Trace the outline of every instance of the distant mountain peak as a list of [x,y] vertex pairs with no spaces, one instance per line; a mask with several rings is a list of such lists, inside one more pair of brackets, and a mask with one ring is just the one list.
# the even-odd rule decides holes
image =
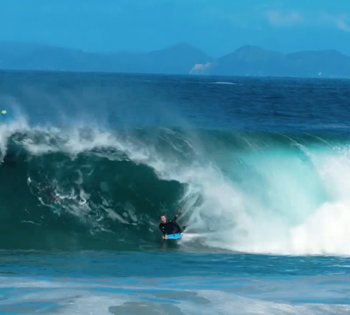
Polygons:
[[192,45],[187,42],[183,41],[184,42],[179,42],[169,46],[167,47],[171,48],[196,48],[196,47]]
[[259,46],[245,45],[236,50],[233,54],[243,59],[250,59],[265,58],[269,58],[279,56],[283,55],[282,54],[277,52],[267,50]]
[[237,49],[236,49],[234,53],[244,53],[251,52],[260,53],[264,53],[268,51],[259,46],[253,45],[244,45]]
[[200,49],[186,42],[180,42],[173,45],[166,47],[166,48],[150,52],[150,54],[154,53],[165,52],[169,52],[169,51],[181,53],[194,53],[208,56],[209,57],[207,54]]
[[219,75],[270,76],[320,77],[350,77],[350,57],[335,50],[305,51],[287,54],[271,51],[255,45],[244,45],[233,52],[215,60],[198,48],[186,42],[179,42],[166,48],[145,53],[118,52],[114,53],[87,53],[79,50],[34,43],[0,42],[0,68],[8,70],[31,70],[109,72],[131,73],[194,74]]

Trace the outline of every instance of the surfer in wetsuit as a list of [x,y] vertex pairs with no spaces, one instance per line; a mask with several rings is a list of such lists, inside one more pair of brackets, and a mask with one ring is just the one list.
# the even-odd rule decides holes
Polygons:
[[161,224],[160,222],[159,227],[159,228],[163,234],[163,238],[166,239],[168,234],[172,234],[181,233],[181,229],[177,223],[176,221],[179,215],[179,214],[180,213],[176,214],[172,220],[167,220],[165,215],[164,214],[160,215]]

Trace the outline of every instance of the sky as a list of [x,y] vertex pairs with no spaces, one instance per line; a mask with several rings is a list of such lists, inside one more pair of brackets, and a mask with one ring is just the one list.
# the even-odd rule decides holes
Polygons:
[[244,45],[259,45],[266,49],[284,52],[307,50],[336,49],[350,56],[350,0],[282,0],[278,1],[252,0],[0,0],[0,41],[13,41],[41,43],[73,48],[91,52],[131,51],[136,52],[157,50],[181,42],[186,42],[199,48],[215,58],[230,53]]

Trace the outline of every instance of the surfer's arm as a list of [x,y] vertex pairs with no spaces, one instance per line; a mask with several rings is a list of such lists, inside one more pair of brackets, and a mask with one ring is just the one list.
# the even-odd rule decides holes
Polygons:
[[175,223],[177,219],[181,214],[181,213],[179,210],[175,215],[173,219],[172,218],[172,222],[174,222]]

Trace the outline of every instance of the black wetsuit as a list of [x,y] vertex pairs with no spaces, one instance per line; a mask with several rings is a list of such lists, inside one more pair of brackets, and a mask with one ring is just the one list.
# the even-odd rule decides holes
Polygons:
[[161,223],[159,224],[159,228],[163,234],[164,235],[172,234],[181,233],[181,229],[177,223],[176,222],[178,215],[174,215],[176,216],[172,219],[174,220],[167,220],[166,223]]

